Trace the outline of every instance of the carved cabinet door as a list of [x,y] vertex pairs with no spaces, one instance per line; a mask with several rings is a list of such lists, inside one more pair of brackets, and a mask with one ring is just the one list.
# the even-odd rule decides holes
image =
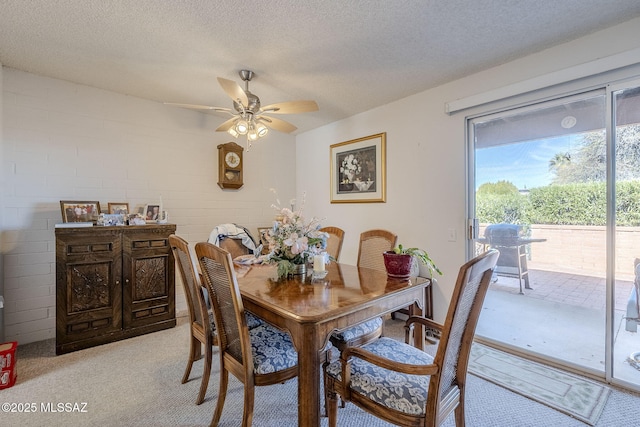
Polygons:
[[122,325],[121,308],[122,301],[121,286],[121,239],[119,234],[104,232],[86,236],[79,236],[72,233],[59,235],[56,241],[56,272],[57,278],[56,305],[57,312],[56,333],[56,350],[58,354],[91,345],[95,337],[112,333],[120,330]]
[[175,321],[174,281],[175,265],[168,239],[169,233],[159,227],[158,229],[135,233],[125,232],[123,236],[123,325],[124,329],[142,327],[165,321]]

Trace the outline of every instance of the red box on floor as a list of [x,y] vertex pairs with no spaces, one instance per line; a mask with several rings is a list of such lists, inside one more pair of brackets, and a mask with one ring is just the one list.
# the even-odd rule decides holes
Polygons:
[[7,343],[0,344],[0,390],[11,387],[15,384],[17,374],[16,367],[16,359],[15,355],[17,348],[17,342],[9,342]]

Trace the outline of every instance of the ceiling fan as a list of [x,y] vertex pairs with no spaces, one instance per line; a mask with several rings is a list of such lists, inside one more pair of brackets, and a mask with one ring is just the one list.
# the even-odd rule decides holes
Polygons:
[[216,111],[230,114],[232,117],[219,126],[215,131],[226,131],[235,138],[241,135],[247,135],[247,148],[251,147],[251,143],[268,134],[269,128],[289,134],[298,128],[287,121],[273,117],[266,114],[293,114],[317,111],[318,107],[316,101],[290,101],[262,106],[259,98],[249,91],[249,83],[255,75],[252,70],[242,70],[238,73],[245,84],[244,90],[234,81],[218,77],[218,82],[227,95],[233,100],[233,109],[228,108],[200,105],[173,103],[164,103],[168,105],[172,105],[191,109]]

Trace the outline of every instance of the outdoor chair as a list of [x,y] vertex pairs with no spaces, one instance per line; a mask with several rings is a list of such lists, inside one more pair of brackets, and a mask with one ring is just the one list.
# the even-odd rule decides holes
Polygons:
[[529,273],[527,263],[527,258],[526,245],[535,241],[542,241],[545,239],[528,239],[522,235],[522,226],[515,224],[500,223],[487,226],[485,230],[485,240],[488,244],[490,248],[498,250],[501,253],[496,266],[495,275],[516,278],[519,280],[520,294],[524,294],[523,289],[523,280],[525,289],[531,289],[529,281]]
[[327,242],[326,252],[336,261],[338,261],[342,247],[344,235],[344,231],[340,228],[331,226],[327,226],[320,229],[319,231],[329,233],[329,238]]
[[242,300],[230,254],[226,251],[208,242],[196,243],[195,251],[203,276],[203,281],[208,290],[213,310],[215,323],[217,327],[220,359],[220,378],[217,404],[210,426],[217,426],[221,417],[227,390],[229,372],[244,384],[244,394],[242,427],[249,427],[252,422],[255,393],[255,387],[280,383],[298,376],[297,353],[289,334],[266,323],[252,329],[248,327]]
[[[337,427],[337,407],[338,397],[351,402],[368,412],[394,425],[435,427],[443,423],[451,412],[455,411],[455,422],[457,427],[465,426],[465,397],[467,368],[476,325],[499,253],[493,249],[465,263],[460,269],[444,325],[440,325],[424,317],[412,316],[406,321],[406,343],[383,337],[361,347],[348,347],[341,354],[340,359],[326,365],[324,370],[329,427]],[[442,331],[438,348],[434,357],[408,343],[414,323]]]

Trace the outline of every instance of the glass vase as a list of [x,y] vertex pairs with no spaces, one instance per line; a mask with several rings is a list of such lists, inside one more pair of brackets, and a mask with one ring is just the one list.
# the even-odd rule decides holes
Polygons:
[[302,276],[302,277],[306,276],[306,269],[307,267],[305,263],[301,264],[294,264],[293,270],[289,273],[289,277],[294,278],[297,276]]

